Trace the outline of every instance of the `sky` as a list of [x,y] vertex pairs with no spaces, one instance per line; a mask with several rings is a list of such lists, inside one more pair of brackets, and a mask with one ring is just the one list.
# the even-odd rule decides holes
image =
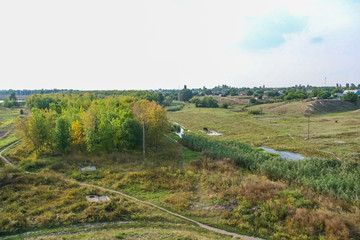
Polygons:
[[186,85],[190,88],[212,87],[224,84],[235,87],[256,87],[264,85],[268,87],[287,87],[296,85],[331,86],[348,83],[360,84],[360,0],[156,0],[107,0],[103,1],[85,0],[64,0],[60,1],[46,0],[14,0],[0,2],[0,89],[79,89],[83,90],[144,89],[178,89]]

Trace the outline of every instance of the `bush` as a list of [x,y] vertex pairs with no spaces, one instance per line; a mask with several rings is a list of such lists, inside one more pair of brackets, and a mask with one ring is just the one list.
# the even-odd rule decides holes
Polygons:
[[188,208],[191,204],[191,193],[187,192],[178,192],[180,193],[176,193],[169,196],[164,199],[164,202],[172,204],[176,210],[184,210]]
[[254,110],[250,110],[249,109],[248,114],[256,115],[260,115],[264,113],[263,112],[262,109],[258,110],[260,109],[256,109]]
[[218,101],[216,100],[212,97],[201,97],[203,98],[193,97],[190,102],[195,104],[196,107],[202,107],[213,108],[217,108],[218,106]]
[[229,107],[229,103],[222,103],[221,106],[222,108],[227,109]]
[[352,92],[349,92],[343,96],[343,100],[354,103],[357,103],[358,101],[358,96],[357,94]]
[[50,164],[51,164],[51,162],[47,160],[43,160],[44,159],[40,160],[27,160],[23,161],[20,163],[20,167],[26,171],[33,172],[37,172],[44,168]]
[[167,111],[177,111],[181,110],[184,106],[184,103],[182,102],[177,101],[173,101],[170,106],[167,107]]

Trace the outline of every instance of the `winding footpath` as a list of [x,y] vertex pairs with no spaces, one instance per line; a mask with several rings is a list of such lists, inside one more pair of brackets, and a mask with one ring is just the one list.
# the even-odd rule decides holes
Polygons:
[[[86,187],[90,187],[94,188],[107,192],[115,193],[116,194],[132,200],[136,202],[152,206],[153,207],[163,211],[167,213],[180,218],[186,220],[195,224],[202,228],[218,233],[229,236],[231,236],[234,238],[239,238],[245,240],[263,240],[263,239],[250,236],[241,235],[239,234],[230,232],[213,227],[203,224],[195,220],[186,217],[168,210],[153,203],[141,200],[121,192],[114,190],[95,185],[91,184],[83,183],[72,179],[64,178],[65,181],[68,182],[76,183],[82,186]],[[0,157],[8,164],[14,167],[15,167],[9,160],[5,158],[2,154],[4,152],[9,148],[19,142],[15,142],[4,149],[0,152]]]
[[0,152],[0,158],[1,158],[9,165],[15,167],[9,160],[5,158],[2,154],[12,146],[18,143],[20,141],[17,141],[13,143],[8,146],[2,150]]

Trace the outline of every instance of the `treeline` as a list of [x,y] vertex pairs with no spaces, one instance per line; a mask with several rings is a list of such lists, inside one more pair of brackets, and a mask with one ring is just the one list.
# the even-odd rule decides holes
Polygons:
[[189,134],[184,134],[181,143],[192,150],[201,152],[206,156],[215,159],[231,158],[235,161],[237,165],[245,169],[261,173],[274,180],[285,180],[289,182],[294,182],[314,189],[322,193],[331,194],[336,197],[351,201],[358,202],[360,195],[360,181],[354,181],[360,174],[360,164],[352,162],[342,162],[337,160],[312,158],[298,161],[292,161],[276,158],[264,153],[253,149],[246,144],[233,141],[219,141]]
[[[190,101],[194,103],[199,107],[216,107],[215,101],[209,98],[216,95],[224,97],[229,96],[244,96],[251,97],[250,105],[287,101],[291,101],[302,100],[310,98],[322,99],[339,98],[356,104],[359,98],[357,94],[352,92],[343,95],[343,93],[346,89],[354,89],[356,85],[352,84],[351,87],[347,86],[346,88],[339,85],[336,87],[323,87],[301,86],[302,85],[286,88],[266,88],[265,86],[261,87],[247,88],[236,88],[225,85],[215,87],[211,89],[204,88],[202,89],[188,89],[186,84],[183,89],[179,91],[179,100],[186,102]],[[208,101],[212,100],[212,102]]]
[[29,90],[16,90],[11,89],[7,90],[0,90],[0,95],[9,95],[13,93],[14,93],[17,95],[30,95],[40,93],[48,94],[52,93],[65,92],[70,92],[73,90],[59,89],[47,89]]
[[91,152],[108,152],[126,150],[133,150],[140,146],[142,142],[142,125],[144,120],[146,132],[147,144],[157,146],[165,131],[167,131],[167,122],[166,111],[157,102],[133,97],[110,97],[102,99],[97,99],[93,94],[85,93],[83,94],[57,94],[49,95],[39,94],[31,96],[28,100],[28,105],[32,108],[31,113],[28,117],[19,119],[18,126],[25,140],[37,154],[41,152],[45,152],[66,154],[72,149]]
[[171,104],[172,98],[169,99],[160,92],[144,91],[137,90],[123,91],[112,90],[114,91],[73,91],[70,93],[59,93],[50,95],[41,93],[30,96],[27,100],[27,105],[31,108],[36,107],[34,108],[39,108],[44,109],[49,107],[51,103],[66,101],[68,100],[63,100],[65,95],[74,96],[87,96],[83,99],[88,99],[92,100],[97,99],[102,99],[110,97],[116,98],[117,97],[132,97],[137,100],[144,99],[151,101],[156,101],[158,104],[167,106]]

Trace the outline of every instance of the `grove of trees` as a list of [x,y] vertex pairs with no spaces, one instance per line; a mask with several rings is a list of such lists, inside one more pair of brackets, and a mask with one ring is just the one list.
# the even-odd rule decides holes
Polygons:
[[154,146],[158,145],[162,136],[168,129],[166,114],[166,110],[156,102],[127,96],[123,97],[110,97],[102,99],[95,99],[93,94],[86,93],[84,94],[59,94],[45,95],[41,94],[33,95],[29,100],[29,105],[32,106],[31,115],[21,118],[18,122],[18,126],[25,140],[37,154],[41,152],[46,152],[64,154],[68,153],[70,149],[75,149],[79,151],[96,152],[108,152],[137,149],[142,143],[142,125],[144,120],[145,126],[145,130],[148,145]]
[[195,104],[196,107],[200,107],[215,108],[219,107],[218,102],[217,100],[212,97],[207,97],[207,96],[205,97],[200,97],[202,98],[194,97],[192,98],[190,102]]

